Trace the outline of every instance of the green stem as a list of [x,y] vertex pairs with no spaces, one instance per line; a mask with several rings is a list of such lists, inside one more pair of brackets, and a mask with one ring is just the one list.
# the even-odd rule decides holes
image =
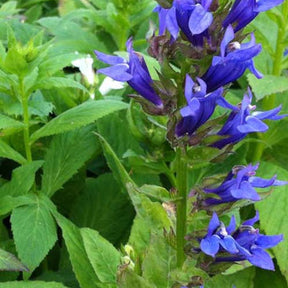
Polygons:
[[[278,32],[277,39],[276,48],[272,72],[272,75],[277,76],[281,76],[282,72],[282,68],[281,66],[285,49],[285,42],[284,44],[286,33],[287,28],[288,12],[288,0],[283,3],[282,9],[282,13],[281,18],[280,25],[278,25]],[[260,160],[265,149],[265,143],[261,142],[260,142],[256,145],[253,156],[253,161],[256,162]],[[268,110],[273,109],[275,105],[276,95],[274,94],[263,99],[263,110]],[[265,136],[262,134],[258,134],[258,138],[261,140],[265,141]]]
[[178,194],[181,198],[177,203],[176,212],[176,233],[177,255],[177,266],[180,267],[182,266],[185,260],[184,248],[185,244],[186,227],[187,221],[187,168],[187,164],[185,160],[185,149],[181,147],[178,147],[176,152],[177,170],[177,177],[176,181]]
[[24,143],[27,161],[30,162],[32,162],[32,157],[30,141],[29,121],[29,116],[28,99],[28,95],[26,95],[24,88],[23,79],[20,79],[20,94],[22,101],[23,115],[24,129],[23,133],[24,139]]

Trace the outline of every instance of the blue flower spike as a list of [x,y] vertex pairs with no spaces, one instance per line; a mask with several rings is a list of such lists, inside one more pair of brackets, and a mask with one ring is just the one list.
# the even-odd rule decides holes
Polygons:
[[260,53],[262,48],[260,44],[256,44],[254,35],[252,32],[250,42],[245,43],[241,44],[238,42],[231,42],[234,38],[234,33],[233,29],[231,25],[229,25],[226,30],[220,46],[220,56],[213,56],[212,64],[206,72],[201,78],[206,82],[207,86],[207,91],[210,92],[215,90],[218,88],[223,86],[236,80],[243,75],[246,69],[248,69],[258,78],[262,78],[262,74],[256,70],[254,65],[253,58]]
[[155,105],[157,108],[162,109],[163,107],[163,103],[160,97],[156,92],[153,87],[153,81],[148,70],[147,66],[143,57],[138,54],[133,50],[132,43],[132,37],[127,41],[126,45],[129,56],[129,61],[123,58],[118,56],[108,55],[95,50],[95,53],[99,60],[103,62],[112,66],[100,69],[97,72],[105,75],[117,81],[126,82],[137,92],[144,98]]
[[240,30],[250,23],[260,12],[263,12],[272,9],[272,8],[281,4],[285,1],[283,0],[236,0],[233,5],[229,13],[225,19],[222,24],[224,28],[228,27],[231,24],[236,24],[234,30],[236,32]]

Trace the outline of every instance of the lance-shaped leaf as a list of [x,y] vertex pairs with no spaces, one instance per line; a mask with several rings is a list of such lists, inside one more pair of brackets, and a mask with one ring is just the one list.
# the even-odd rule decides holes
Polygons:
[[20,262],[14,255],[8,252],[1,249],[0,250],[0,271],[29,271],[27,267]]
[[2,114],[0,114],[0,129],[15,128],[24,127],[24,125],[23,123],[13,119],[13,118],[10,117]]
[[110,100],[99,100],[97,101],[88,101],[83,103],[78,106],[68,110],[61,114],[57,117],[52,120],[44,126],[31,135],[31,141],[35,142],[34,141],[42,137],[48,136],[65,132],[70,131],[75,129],[89,124],[104,116],[114,112],[120,110],[127,108],[129,106],[125,103],[120,101]]
[[9,282],[1,283],[1,288],[68,288],[68,287],[61,283],[55,282],[34,281],[11,281],[13,282]]
[[19,153],[11,147],[6,143],[4,141],[0,140],[0,157],[5,158],[11,159],[12,160],[20,164],[24,164],[26,161],[26,159]]

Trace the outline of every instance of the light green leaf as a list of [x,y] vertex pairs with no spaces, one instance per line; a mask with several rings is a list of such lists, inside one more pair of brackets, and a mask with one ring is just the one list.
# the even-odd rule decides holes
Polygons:
[[53,195],[53,193],[60,189],[64,183],[72,177],[91,157],[96,152],[98,146],[94,134],[92,135],[93,127],[86,127],[61,134],[54,137],[46,154],[45,159],[45,163],[43,167],[42,192],[49,196]]
[[0,270],[3,271],[28,271],[27,267],[20,262],[14,255],[8,252],[1,249],[0,250]]
[[33,85],[33,89],[45,89],[60,88],[64,88],[68,87],[80,89],[84,91],[85,92],[89,93],[87,89],[82,85],[80,83],[68,78],[60,77],[50,77],[37,82],[37,83],[34,87]]
[[120,254],[113,245],[100,235],[97,231],[87,228],[82,228],[81,233],[83,240],[85,249],[91,264],[96,274],[102,283],[116,283],[117,268],[120,263]]
[[68,288],[68,287],[61,283],[57,282],[53,282],[35,281],[12,281],[14,282],[9,282],[1,283],[0,286],[2,288]]
[[266,96],[287,91],[288,89],[288,78],[284,76],[280,76],[266,75],[261,79],[257,79],[253,74],[248,74],[247,79],[248,77],[248,81],[257,100],[259,100],[265,97]]
[[12,118],[2,114],[0,114],[0,129],[15,128],[24,127],[24,124],[22,122],[15,120]]
[[42,166],[43,162],[43,161],[38,160],[40,161],[33,161],[15,169],[14,169],[11,180],[0,187],[0,196],[15,196],[27,194],[30,190],[32,186],[34,183],[35,174],[38,169]]
[[26,205],[35,203],[34,202],[33,196],[32,198],[31,195],[26,195],[28,196],[21,196],[17,197],[5,196],[0,198],[0,215],[4,215],[8,213],[16,207]]
[[167,243],[165,237],[158,235],[152,235],[150,244],[144,259],[142,267],[143,271],[143,277],[153,284],[158,288],[167,288],[172,287],[173,281],[169,277],[172,270],[176,268],[176,252],[174,248],[173,248]]
[[88,101],[78,106],[66,111],[55,118],[43,127],[31,135],[31,140],[34,141],[42,137],[65,132],[70,131],[75,129],[89,124],[104,116],[114,112],[120,110],[127,108],[127,104],[119,101],[109,100],[99,100],[97,101]]
[[[262,229],[264,229],[266,235],[273,235],[282,234],[284,235],[284,239],[288,239],[288,224],[287,220],[288,210],[288,201],[287,186],[281,186],[274,188],[272,195],[261,201],[256,203],[256,209],[259,210],[260,218],[260,224]],[[288,257],[288,246],[286,241],[284,241],[272,249],[277,259],[277,262],[283,275],[285,276],[288,282],[288,263],[286,260]],[[280,167],[266,162],[262,162],[257,173],[259,175],[267,175],[267,178],[277,173],[277,178],[281,180],[288,180],[288,171]]]
[[141,277],[134,272],[128,269],[125,271],[120,275],[119,288],[135,287],[140,288],[157,288],[156,286],[150,283],[142,277]]
[[255,274],[255,269],[254,267],[250,267],[250,268],[242,270],[242,271],[229,275],[220,275],[222,274],[217,275],[210,280],[203,284],[205,288],[210,288],[223,287],[232,288],[232,285],[235,285],[236,288],[253,288],[254,286],[253,281]]
[[16,208],[12,212],[11,218],[12,230],[19,258],[28,267],[31,272],[38,266],[48,253],[53,246],[57,239],[57,231],[55,222],[49,210],[42,200],[35,196],[35,204]]
[[19,153],[8,145],[8,144],[1,140],[0,141],[0,157],[7,158],[19,163],[19,164],[23,164],[26,163],[27,160]]
[[81,288],[95,288],[102,287],[100,281],[97,276],[89,260],[84,246],[83,239],[80,232],[80,229],[67,219],[58,213],[54,213],[54,217],[55,217],[58,224],[62,230],[63,235],[69,254],[70,259],[74,272],[79,283]]

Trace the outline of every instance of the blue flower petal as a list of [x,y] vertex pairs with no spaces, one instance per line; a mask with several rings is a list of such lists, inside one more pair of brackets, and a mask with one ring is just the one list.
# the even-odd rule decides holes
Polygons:
[[234,232],[236,228],[236,220],[234,215],[233,215],[230,220],[230,222],[226,229],[226,230],[228,234],[232,234],[232,232]]
[[215,257],[215,256],[219,250],[220,246],[219,245],[220,238],[218,236],[214,235],[213,236],[207,237],[202,239],[200,243],[200,247],[201,249],[204,253],[213,257]]
[[241,224],[244,225],[253,226],[255,223],[259,221],[259,213],[257,210],[256,213],[255,217],[251,218],[252,219],[247,220]]
[[117,81],[125,82],[130,80],[134,77],[131,74],[127,73],[128,67],[128,65],[126,64],[117,64],[117,65],[100,69],[97,70],[97,73],[101,73]]
[[257,0],[257,5],[255,9],[254,7],[254,11],[261,12],[263,12],[273,8],[274,7],[283,3],[285,1],[283,0],[259,0],[258,2]]
[[267,125],[257,118],[252,116],[248,116],[245,120],[246,123],[241,125],[237,126],[237,129],[242,133],[260,132],[264,132],[267,131],[269,127]]
[[220,223],[219,219],[216,213],[217,212],[213,212],[212,218],[211,219],[209,223],[208,230],[208,231],[207,235],[210,236],[214,233],[217,228],[219,227]]
[[227,251],[232,254],[235,254],[239,252],[239,251],[236,246],[236,244],[234,238],[229,235],[220,240],[220,245]]
[[256,191],[251,185],[248,181],[244,181],[240,183],[242,184],[241,185],[239,189],[232,190],[231,192],[232,196],[238,199],[248,199],[253,201],[257,201],[261,200],[261,198],[257,193]]
[[275,270],[273,261],[268,253],[260,248],[255,248],[250,252],[252,252],[252,256],[248,256],[247,259],[249,262],[255,266],[259,267],[263,269],[270,270],[274,271]]
[[260,235],[255,242],[256,245],[264,249],[266,249],[271,248],[275,246],[282,241],[283,241],[283,236],[282,234],[280,235],[267,236],[265,235]]
[[198,4],[198,6],[197,4],[192,12],[188,22],[189,28],[192,34],[196,35],[201,33],[207,29],[212,23],[213,19],[212,13],[206,11],[206,10],[202,5]]
[[108,55],[104,53],[100,52],[96,50],[94,50],[94,52],[99,60],[110,65],[114,65],[119,64],[126,63],[126,60],[123,58],[118,56]]

